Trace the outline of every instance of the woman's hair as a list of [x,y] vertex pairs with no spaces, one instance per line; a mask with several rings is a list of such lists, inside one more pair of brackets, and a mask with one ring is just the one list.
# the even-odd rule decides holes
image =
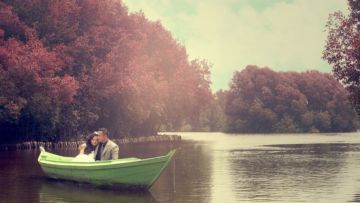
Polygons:
[[96,136],[98,135],[94,133],[92,133],[90,134],[86,137],[86,146],[84,150],[84,154],[88,154],[95,150],[95,147],[91,144],[91,140]]

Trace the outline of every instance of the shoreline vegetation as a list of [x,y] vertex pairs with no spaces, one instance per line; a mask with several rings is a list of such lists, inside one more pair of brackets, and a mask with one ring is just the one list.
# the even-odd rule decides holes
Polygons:
[[[7,144],[0,144],[0,151],[17,150],[35,150],[42,146],[47,149],[67,149],[76,148],[84,142],[85,141],[64,141],[52,142],[32,141],[28,141],[19,143]],[[181,141],[181,137],[180,135],[172,134],[162,134],[160,135],[147,136],[135,137],[126,137],[118,139],[112,139],[115,143],[120,144],[140,143],[149,142],[176,142]]]

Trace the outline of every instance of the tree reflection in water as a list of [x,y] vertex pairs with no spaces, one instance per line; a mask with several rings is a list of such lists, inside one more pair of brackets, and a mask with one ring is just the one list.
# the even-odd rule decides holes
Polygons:
[[[211,190],[212,160],[211,151],[208,145],[197,144],[190,141],[182,141],[180,150],[178,150],[174,161],[154,185],[151,189],[151,193],[161,202],[192,202],[196,203],[203,202],[210,202],[211,196]],[[173,169],[175,165],[176,170]]]
[[259,149],[245,150],[236,150],[232,151],[229,161],[231,168],[234,187],[234,191],[239,199],[247,199],[267,201],[292,201],[296,199],[306,201],[321,202],[321,200],[326,200],[339,198],[339,200],[344,200],[344,194],[337,195],[338,186],[346,175],[342,169],[345,167],[348,161],[346,152],[351,150],[356,145],[336,144],[313,144],[307,145],[296,144],[292,145],[276,145],[263,147]]
[[355,194],[354,196],[354,200],[353,198],[352,202],[360,202],[360,192],[359,194]]

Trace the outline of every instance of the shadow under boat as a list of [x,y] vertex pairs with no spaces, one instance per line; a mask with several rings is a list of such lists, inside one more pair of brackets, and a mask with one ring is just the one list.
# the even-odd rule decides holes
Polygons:
[[125,190],[121,187],[116,188],[112,187],[102,187],[94,186],[90,184],[74,182],[73,181],[57,180],[49,178],[43,178],[41,188],[39,192],[39,198],[40,202],[105,202],[121,202],[144,203],[154,203],[158,202],[152,195],[150,191],[144,190]]

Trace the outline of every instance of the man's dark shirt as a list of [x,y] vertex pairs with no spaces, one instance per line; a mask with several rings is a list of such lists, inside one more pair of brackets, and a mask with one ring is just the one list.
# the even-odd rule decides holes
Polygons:
[[98,161],[101,160],[101,156],[102,152],[105,147],[107,143],[107,142],[103,143],[99,143],[98,149],[95,159],[96,160]]

